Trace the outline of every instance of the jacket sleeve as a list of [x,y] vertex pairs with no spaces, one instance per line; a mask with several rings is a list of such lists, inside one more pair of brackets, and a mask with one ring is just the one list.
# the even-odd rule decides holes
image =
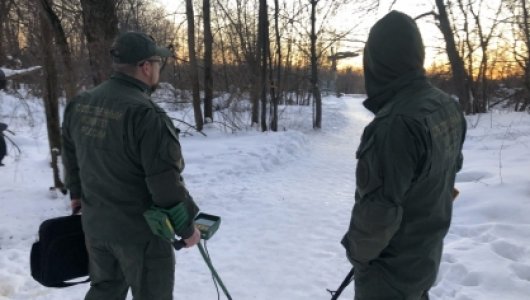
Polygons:
[[386,124],[382,124],[367,137],[363,137],[363,141],[357,153],[358,162],[356,172],[356,185],[355,204],[353,208],[349,229],[342,242],[346,249],[349,259],[353,262],[366,263],[378,257],[388,245],[400,226],[403,214],[402,201],[415,176],[424,143],[418,135],[419,125],[397,116]]
[[176,234],[183,238],[187,238],[193,234],[194,228],[194,217],[198,212],[198,208],[189,193],[184,184],[181,174],[184,168],[184,161],[181,153],[181,149],[176,130],[174,126],[163,110],[158,107],[144,109],[136,125],[136,142],[139,148],[140,153],[141,163],[145,173],[147,186],[152,196],[154,204],[163,208],[170,208],[180,203],[184,203],[187,210],[189,219],[184,229],[177,230]]
[[65,182],[66,188],[70,191],[70,195],[71,199],[77,199],[81,198],[82,194],[82,189],[79,171],[79,168],[76,156],[76,151],[69,127],[69,120],[70,120],[73,108],[75,105],[75,100],[69,102],[65,109],[62,127],[62,158],[65,169]]

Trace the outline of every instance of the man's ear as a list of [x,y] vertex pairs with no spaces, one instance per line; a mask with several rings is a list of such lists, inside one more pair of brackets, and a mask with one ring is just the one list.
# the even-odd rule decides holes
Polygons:
[[151,75],[152,69],[149,65],[151,64],[146,63],[142,63],[144,64],[140,65],[141,71],[144,76],[149,77]]
[[153,69],[150,64],[145,63],[139,66],[140,70],[140,75],[144,78],[151,78],[152,72],[153,74]]

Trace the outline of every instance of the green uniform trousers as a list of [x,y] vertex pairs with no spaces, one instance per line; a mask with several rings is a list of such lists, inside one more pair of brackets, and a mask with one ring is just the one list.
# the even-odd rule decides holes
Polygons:
[[143,243],[117,243],[88,238],[86,240],[89,257],[89,270],[91,281],[91,286],[84,300],[125,300],[130,286],[134,300],[169,300],[173,299],[175,260],[174,252],[171,244],[157,237],[153,237],[150,241]]
[[415,292],[407,291],[401,291],[392,286],[375,267],[365,267],[358,265],[355,270],[354,282],[355,290],[355,295],[354,300],[429,300],[428,291],[419,291]]
[[[355,294],[354,300],[395,300],[410,299],[408,298],[403,298],[403,296],[399,294],[391,295],[388,294],[388,293],[380,295],[363,296],[359,296],[357,292]],[[416,300],[429,300],[429,297],[428,292],[424,292],[420,297],[420,298]]]

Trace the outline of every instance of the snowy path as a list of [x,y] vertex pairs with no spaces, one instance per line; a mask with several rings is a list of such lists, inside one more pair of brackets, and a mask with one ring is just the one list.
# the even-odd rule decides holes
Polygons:
[[[336,288],[350,268],[339,242],[348,225],[354,190],[354,152],[364,125],[372,117],[359,109],[360,101],[345,99],[326,104],[327,113],[324,122],[324,134],[310,134],[306,143],[298,151],[296,160],[250,176],[237,176],[229,187],[224,180],[211,186],[214,199],[206,197],[203,206],[212,206],[224,219],[220,234],[211,241],[211,251],[219,270],[230,270],[224,272],[228,287],[233,290],[234,299],[328,299],[326,288]],[[197,291],[195,297],[192,291],[189,299],[214,299],[203,295],[206,291]],[[182,287],[192,283],[193,279],[179,275],[184,280]],[[223,201],[222,210],[218,211],[217,201]]]

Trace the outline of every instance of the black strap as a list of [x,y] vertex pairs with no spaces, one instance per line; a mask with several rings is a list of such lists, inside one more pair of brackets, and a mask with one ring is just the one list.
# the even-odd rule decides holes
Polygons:
[[175,250],[179,251],[180,250],[186,246],[186,244],[184,240],[180,239],[181,240],[174,240],[172,243],[173,246]]
[[353,281],[354,272],[354,268],[352,266],[352,268],[343,281],[339,287],[336,291],[332,291],[328,289],[327,290],[332,296],[331,300],[337,300],[340,295],[345,288]]

